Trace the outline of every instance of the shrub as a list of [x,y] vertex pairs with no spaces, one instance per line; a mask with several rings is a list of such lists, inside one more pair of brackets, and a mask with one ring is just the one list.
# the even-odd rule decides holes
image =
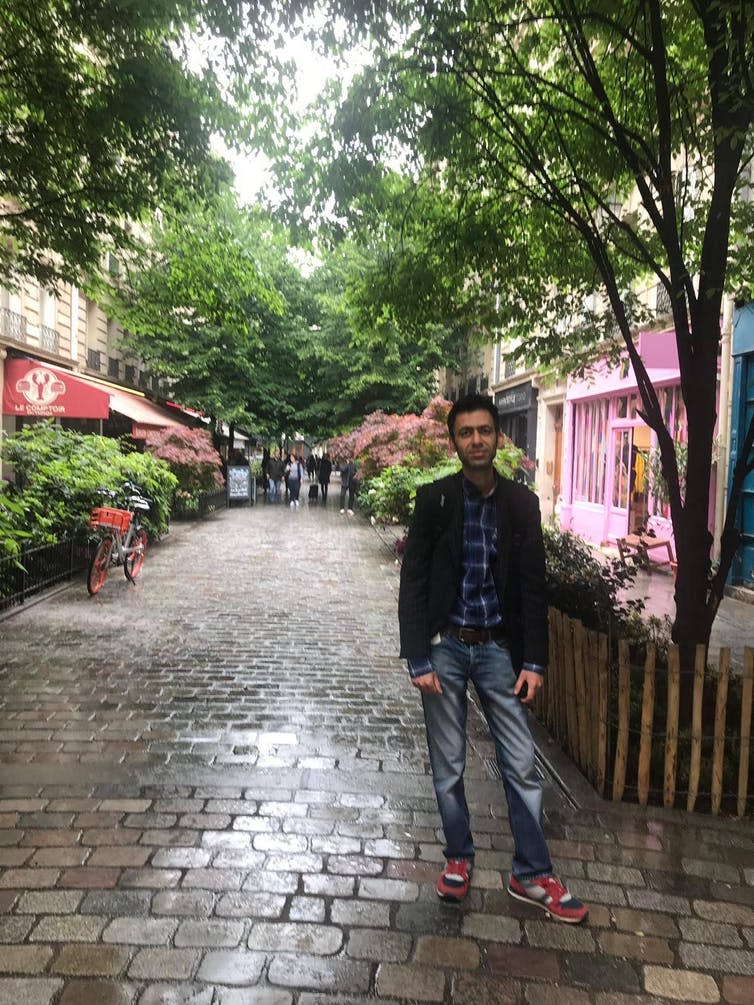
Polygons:
[[641,613],[644,604],[639,600],[621,600],[621,592],[634,581],[636,569],[626,567],[617,559],[600,560],[584,540],[569,532],[563,532],[551,527],[544,527],[543,534],[545,547],[548,600],[549,604],[573,618],[578,619],[588,628],[612,633],[619,627],[628,631],[636,639],[641,633]]
[[168,507],[164,505],[165,493],[172,494],[175,478],[164,462],[135,453],[129,445],[113,439],[65,430],[48,421],[29,426],[3,440],[2,454],[14,468],[16,484],[5,491],[15,506],[7,511],[13,527],[28,533],[28,544],[48,543],[65,535],[86,531],[91,507],[103,504],[98,490],[102,488],[118,492],[125,480],[134,480],[157,505],[145,523],[152,534],[167,528]]
[[222,459],[212,443],[212,438],[206,430],[186,428],[171,427],[148,432],[145,442],[146,450],[152,455],[167,463],[177,479],[179,488],[182,492],[195,495],[201,492],[215,491],[224,487],[224,480],[221,473]]

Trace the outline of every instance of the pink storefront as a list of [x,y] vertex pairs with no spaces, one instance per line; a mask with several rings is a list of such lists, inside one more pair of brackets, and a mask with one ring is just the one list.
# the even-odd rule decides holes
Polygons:
[[[656,453],[656,437],[636,412],[642,407],[633,371],[626,355],[616,367],[601,361],[585,379],[569,380],[566,394],[563,495],[560,512],[561,528],[570,530],[594,544],[614,544],[618,538],[644,527],[650,514],[667,515],[667,509],[653,493],[651,472]],[[639,333],[638,349],[660,401],[664,416],[677,444],[685,444],[687,437],[686,413],[680,390],[680,377],[674,331],[670,330]]]

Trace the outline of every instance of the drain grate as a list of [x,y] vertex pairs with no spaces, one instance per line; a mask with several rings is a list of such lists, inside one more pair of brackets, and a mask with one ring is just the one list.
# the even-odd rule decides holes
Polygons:
[[[565,782],[550,763],[536,749],[535,756],[535,769],[542,782],[549,784],[560,792],[571,808],[577,810],[581,808],[578,802]],[[502,781],[502,777],[495,757],[484,757],[483,762],[490,778]]]

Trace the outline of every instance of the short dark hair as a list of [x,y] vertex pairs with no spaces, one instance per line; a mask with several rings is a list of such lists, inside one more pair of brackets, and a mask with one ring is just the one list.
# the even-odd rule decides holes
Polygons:
[[449,412],[447,421],[450,437],[454,439],[454,429],[458,414],[482,410],[487,411],[491,416],[496,434],[500,432],[500,416],[491,398],[486,395],[475,393],[464,396],[456,401]]

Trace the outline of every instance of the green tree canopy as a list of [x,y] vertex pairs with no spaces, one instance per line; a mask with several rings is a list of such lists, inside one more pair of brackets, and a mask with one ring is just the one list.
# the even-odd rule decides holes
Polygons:
[[[327,170],[317,172],[313,206],[323,208],[334,198],[337,219],[383,229],[379,198],[389,172],[398,169],[418,187],[429,186],[446,206],[444,221],[456,220],[454,246],[468,282],[487,290],[500,312],[500,327],[526,339],[522,352],[539,361],[580,365],[585,345],[606,336],[606,325],[584,308],[584,297],[598,289],[609,304],[607,327],[630,357],[640,391],[644,417],[658,437],[670,499],[678,556],[676,638],[685,643],[707,640],[737,540],[734,521],[742,477],[752,466],[752,426],[733,484],[719,570],[711,576],[708,509],[723,291],[751,276],[751,204],[736,199],[752,157],[754,106],[754,4],[749,0],[555,0],[451,4],[400,0],[387,4],[370,23],[373,60],[338,105],[326,108],[326,127],[313,143],[314,160],[327,150]],[[632,336],[642,315],[629,289],[655,283],[669,304],[676,336],[689,435],[686,492],[681,493],[674,443]],[[424,247],[430,250],[444,232],[431,218]]]

